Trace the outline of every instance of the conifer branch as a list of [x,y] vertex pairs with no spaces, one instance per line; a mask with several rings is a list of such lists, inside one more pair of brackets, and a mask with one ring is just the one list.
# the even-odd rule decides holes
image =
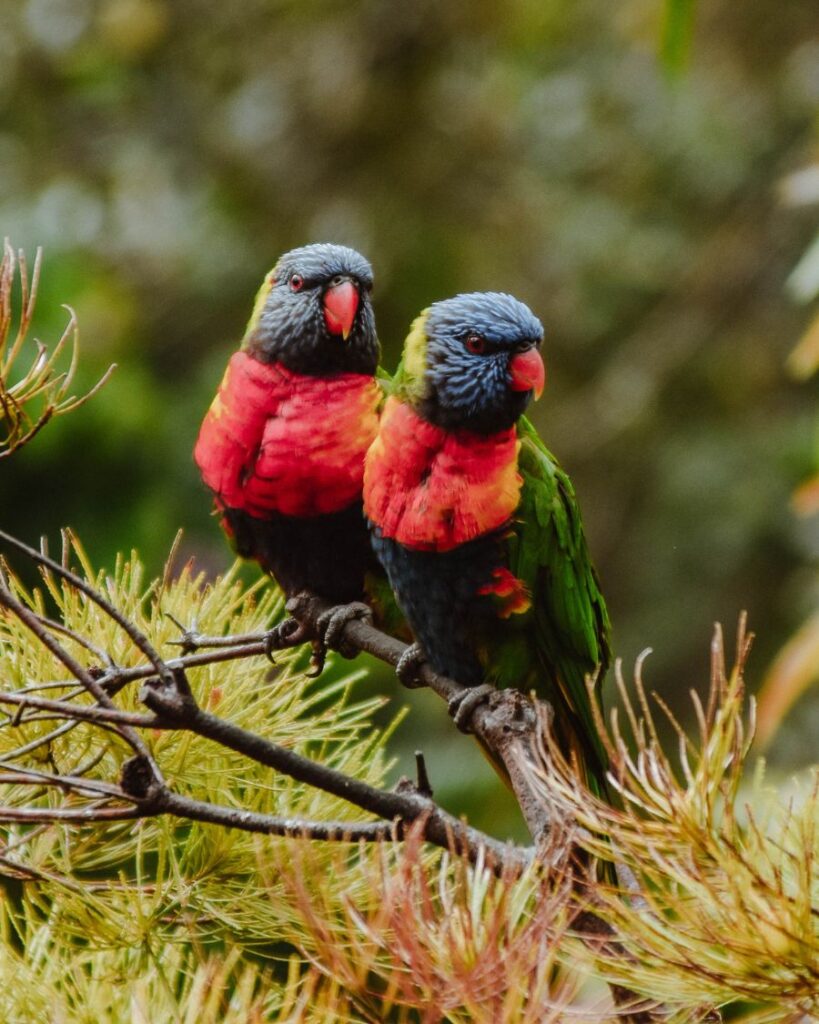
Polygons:
[[[155,671],[161,678],[170,679],[170,672],[164,662],[147,637],[139,628],[118,610],[97,588],[62,564],[49,557],[45,552],[39,551],[0,529],[0,540],[19,551],[39,565],[46,571],[50,572],[62,579],[74,589],[84,594],[102,609],[106,615],[119,625],[132,641],[150,661]],[[73,538],[69,530],[62,533],[66,547]],[[84,682],[69,665],[65,665],[77,678]]]
[[[8,588],[4,581],[0,579],[0,604],[13,613],[37,638],[40,643],[55,655],[72,674],[96,700],[98,704],[110,710],[115,710],[112,699],[99,685],[93,674],[87,670],[62,646],[42,623],[39,617],[17,599]],[[140,735],[128,724],[121,724],[118,729],[119,734],[137,754],[145,758],[157,780],[161,782],[161,773]]]
[[401,838],[406,827],[417,821],[423,821],[422,834],[427,842],[468,855],[469,860],[477,860],[480,851],[499,866],[511,864],[523,869],[530,860],[532,851],[524,851],[502,843],[462,822],[439,807],[434,801],[408,782],[393,791],[380,789],[276,744],[203,710],[196,704],[182,673],[176,673],[174,687],[168,688],[158,680],[151,681],[142,688],[141,699],[157,716],[149,723],[151,727],[184,729],[207,738],[303,783],[343,799],[386,820]]
[[[0,821],[75,821],[120,820],[164,813],[270,834],[299,835],[312,839],[377,840],[403,837],[406,828],[420,821],[425,841],[465,854],[472,862],[483,856],[496,866],[510,865],[523,870],[532,853],[501,843],[447,813],[416,787],[406,783],[394,791],[380,789],[291,751],[199,708],[183,675],[186,667],[270,653],[272,646],[291,647],[296,641],[293,634],[274,630],[257,638],[249,635],[230,638],[230,646],[165,661],[137,625],[120,612],[97,588],[45,554],[0,531],[1,539],[65,581],[72,588],[82,592],[122,628],[138,649],[148,656],[150,664],[129,669],[110,664],[87,670],[56,638],[48,620],[18,600],[5,581],[0,581],[0,604],[19,619],[83,687],[59,699],[40,697],[31,692],[0,692],[0,704],[14,705],[18,710],[6,725],[57,719],[62,723],[57,731],[4,755],[4,763],[49,741],[54,735],[81,722],[115,731],[136,752],[130,764],[139,763],[147,775],[139,784],[106,789],[106,794],[131,802],[132,806],[98,806],[51,808],[0,807]],[[255,814],[187,798],[171,791],[137,729],[192,731],[306,784],[342,798],[382,819],[377,823],[317,822]],[[147,679],[140,696],[153,715],[126,712],[115,705],[112,696],[129,682]],[[89,789],[83,780],[18,771],[16,780],[33,786],[54,785],[80,796]],[[84,690],[96,700],[95,705],[81,704],[73,699]],[[62,630],[90,651],[94,648],[71,631]],[[193,641],[183,638],[183,649]]]
[[[516,691],[498,691],[473,710],[471,728],[504,765],[536,846],[527,850],[504,844],[448,814],[433,799],[421,760],[417,784],[406,779],[388,791],[283,746],[200,707],[187,683],[186,669],[266,655],[319,637],[319,619],[330,607],[314,595],[301,595],[287,604],[299,627],[207,638],[183,627],[180,658],[163,659],[144,632],[90,582],[48,556],[0,531],[0,539],[39,564],[45,572],[61,578],[69,591],[79,591],[120,628],[147,659],[147,663],[122,667],[107,653],[102,664],[84,667],[65,646],[73,642],[95,659],[104,653],[99,645],[66,629],[56,629],[47,617],[17,598],[7,580],[0,581],[0,605],[20,620],[73,678],[61,682],[69,691],[56,698],[41,696],[42,690],[61,681],[45,679],[16,691],[0,691],[0,704],[16,708],[4,726],[34,726],[43,721],[59,721],[58,728],[3,755],[4,764],[42,745],[51,758],[51,739],[77,725],[110,731],[134,750],[116,783],[106,780],[96,787],[84,778],[66,773],[11,769],[17,789],[30,786],[31,800],[27,806],[0,806],[0,822],[24,824],[117,822],[168,815],[256,833],[300,837],[315,841],[372,842],[403,839],[413,830],[423,841],[457,853],[473,864],[488,864],[498,874],[524,871],[534,857],[568,872],[579,897],[574,916],[575,933],[591,946],[615,958],[619,949],[610,926],[584,907],[590,882],[573,836],[575,825],[570,815],[554,815],[555,803],[544,799],[530,769],[548,708]],[[144,730],[193,734],[209,740],[307,786],[335,796],[377,817],[376,822],[317,821],[299,817],[282,817],[201,800],[175,792],[163,778],[141,735]],[[351,619],[339,630],[334,646],[346,653],[367,652],[394,668],[407,646],[360,619]],[[616,982],[610,987],[623,1019],[639,1024],[655,1019],[652,1010]],[[448,702],[464,693],[466,687],[421,665],[419,680]],[[139,696],[151,715],[125,710],[113,700],[129,683],[143,681]],[[45,791],[65,793],[62,804],[43,799]]]

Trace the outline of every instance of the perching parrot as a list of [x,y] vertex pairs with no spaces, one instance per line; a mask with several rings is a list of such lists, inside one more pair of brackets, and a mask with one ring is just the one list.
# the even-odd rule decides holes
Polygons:
[[587,676],[602,678],[610,659],[608,614],[591,561],[572,484],[523,413],[533,394],[540,396],[546,376],[539,350],[544,328],[526,305],[503,293],[472,293],[435,303],[415,320],[405,344],[403,359],[381,417],[378,434],[366,457],[363,507],[371,525],[374,547],[422,653],[433,669],[473,688],[486,684],[532,691],[553,705],[557,739],[598,793],[605,793],[606,754],[595,727]]
[[375,437],[383,393],[375,378],[379,349],[371,303],[372,271],[368,262],[355,250],[336,245],[316,244],[292,250],[281,257],[262,283],[239,351],[234,353],[200,430],[193,455],[206,485],[211,489],[223,527],[241,556],[254,559],[275,578],[288,598],[307,589],[335,605],[363,600],[365,573],[377,567],[362,510],[361,495],[365,452]]

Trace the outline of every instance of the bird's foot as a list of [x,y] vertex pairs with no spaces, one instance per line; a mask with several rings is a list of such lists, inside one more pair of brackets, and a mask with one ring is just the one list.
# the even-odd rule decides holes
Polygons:
[[361,620],[372,623],[373,615],[372,610],[368,605],[361,602],[351,602],[331,609],[319,616],[316,624],[317,632],[326,647],[334,649],[347,658],[355,657],[359,650],[352,645],[344,643],[343,630],[350,621]]
[[333,607],[320,615],[316,621],[317,638],[313,643],[313,655],[311,661],[311,669],[307,674],[312,677],[318,676],[324,668],[328,649],[335,649],[345,658],[354,658],[358,653],[358,649],[344,641],[343,632],[348,623],[355,620],[363,620],[372,622],[372,611],[369,606],[361,602],[352,602]]
[[305,628],[294,618],[288,617],[283,620],[265,633],[263,638],[265,647],[264,653],[270,661],[274,661],[273,655],[275,651],[297,646],[307,640]]
[[494,686],[486,682],[477,686],[466,689],[451,698],[448,703],[448,709],[457,728],[461,731],[468,734],[472,732],[471,723],[472,717],[477,707],[486,702],[491,695],[497,692]]
[[400,683],[408,688],[419,688],[425,685],[419,678],[419,671],[421,667],[427,660],[423,648],[416,642],[409,645],[401,655],[395,667],[395,671]]

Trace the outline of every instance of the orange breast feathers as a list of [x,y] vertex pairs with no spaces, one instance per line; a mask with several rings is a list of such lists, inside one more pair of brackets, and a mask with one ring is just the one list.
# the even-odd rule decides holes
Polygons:
[[365,513],[384,535],[412,549],[446,551],[504,525],[512,518],[519,501],[522,480],[517,470],[518,443],[515,428],[485,437],[468,431],[447,431],[423,420],[406,404],[391,396],[385,406],[378,435],[366,456],[364,486]]
[[376,435],[381,391],[372,375],[340,374],[323,379],[295,374],[279,364],[264,364],[241,350],[232,356],[221,384],[202,425],[193,455],[205,482],[223,506],[242,510],[261,519],[271,510],[293,516],[311,516],[339,511],[361,496],[365,452]]

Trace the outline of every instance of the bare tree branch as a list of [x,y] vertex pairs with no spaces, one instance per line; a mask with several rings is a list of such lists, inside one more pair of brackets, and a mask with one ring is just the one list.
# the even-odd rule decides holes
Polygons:
[[[533,839],[538,841],[546,838],[552,824],[548,810],[537,796],[522,763],[523,753],[535,750],[534,738],[540,726],[535,704],[517,690],[503,690],[493,694],[474,710],[471,724],[476,734],[503,762]],[[271,652],[299,644],[317,636],[317,624],[320,617],[333,607],[315,596],[304,593],[290,600],[286,608],[298,621],[302,629],[296,635],[274,629],[263,633],[216,637],[205,636],[183,628],[182,636],[175,642],[185,650],[197,652],[167,662],[168,668],[177,669]],[[380,631],[369,622],[361,619],[350,619],[341,630],[335,647],[350,653],[366,652],[395,668],[408,646],[403,642]],[[469,690],[454,680],[436,673],[426,664],[421,664],[418,674],[420,683],[427,686],[448,703]],[[147,666],[124,670],[111,669],[110,679],[116,676],[123,682],[152,675]],[[541,713],[548,712],[548,706],[541,703]],[[100,681],[107,683],[108,675]]]
[[[127,712],[114,707],[102,707],[90,705],[80,705],[66,700],[54,700],[37,697],[31,694],[8,692],[0,692],[0,704],[7,704],[53,712],[57,716],[64,719],[67,717],[76,722],[83,721],[98,723],[107,723],[148,728],[157,728],[161,727],[156,718],[145,714]],[[21,721],[29,721],[32,719],[21,719]]]
[[178,672],[174,687],[168,688],[159,680],[148,682],[141,692],[141,700],[157,715],[155,727],[184,729],[207,738],[303,783],[337,796],[396,825],[402,835],[404,827],[423,818],[423,837],[433,844],[465,853],[475,859],[482,847],[497,864],[514,863],[521,867],[530,861],[531,852],[518,851],[465,824],[442,809],[407,781],[395,791],[383,790],[271,742],[201,709],[196,703],[182,676]]

